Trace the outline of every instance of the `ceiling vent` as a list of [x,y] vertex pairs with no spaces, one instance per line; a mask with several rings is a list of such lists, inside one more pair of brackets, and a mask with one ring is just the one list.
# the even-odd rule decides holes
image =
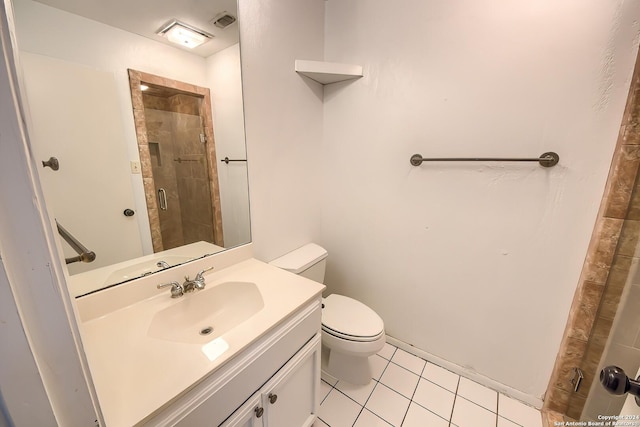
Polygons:
[[232,15],[227,12],[223,12],[212,20],[213,24],[217,27],[223,29],[234,23],[237,19]]

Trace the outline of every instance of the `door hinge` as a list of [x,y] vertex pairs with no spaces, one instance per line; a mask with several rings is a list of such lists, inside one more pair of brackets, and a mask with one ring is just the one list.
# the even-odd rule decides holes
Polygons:
[[200,136],[200,141],[201,143],[205,143],[206,142],[206,138],[205,134],[201,133]]

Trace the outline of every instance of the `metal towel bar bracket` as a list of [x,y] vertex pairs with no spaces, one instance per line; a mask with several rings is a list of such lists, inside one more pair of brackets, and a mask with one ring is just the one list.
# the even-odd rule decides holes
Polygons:
[[415,154],[409,159],[412,166],[419,166],[426,161],[497,161],[520,162],[537,162],[544,167],[552,167],[559,163],[559,157],[557,153],[553,152],[545,152],[537,158],[424,158],[419,154]]

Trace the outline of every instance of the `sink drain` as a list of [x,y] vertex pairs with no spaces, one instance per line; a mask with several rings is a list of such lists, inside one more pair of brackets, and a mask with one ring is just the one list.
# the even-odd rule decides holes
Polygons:
[[208,335],[212,333],[214,329],[210,326],[209,326],[200,330],[200,335]]

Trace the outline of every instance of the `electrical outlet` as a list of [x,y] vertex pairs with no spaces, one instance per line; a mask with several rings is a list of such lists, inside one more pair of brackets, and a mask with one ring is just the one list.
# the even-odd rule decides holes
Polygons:
[[141,166],[140,162],[136,161],[132,161],[130,162],[131,172],[133,174],[140,174],[141,172]]

